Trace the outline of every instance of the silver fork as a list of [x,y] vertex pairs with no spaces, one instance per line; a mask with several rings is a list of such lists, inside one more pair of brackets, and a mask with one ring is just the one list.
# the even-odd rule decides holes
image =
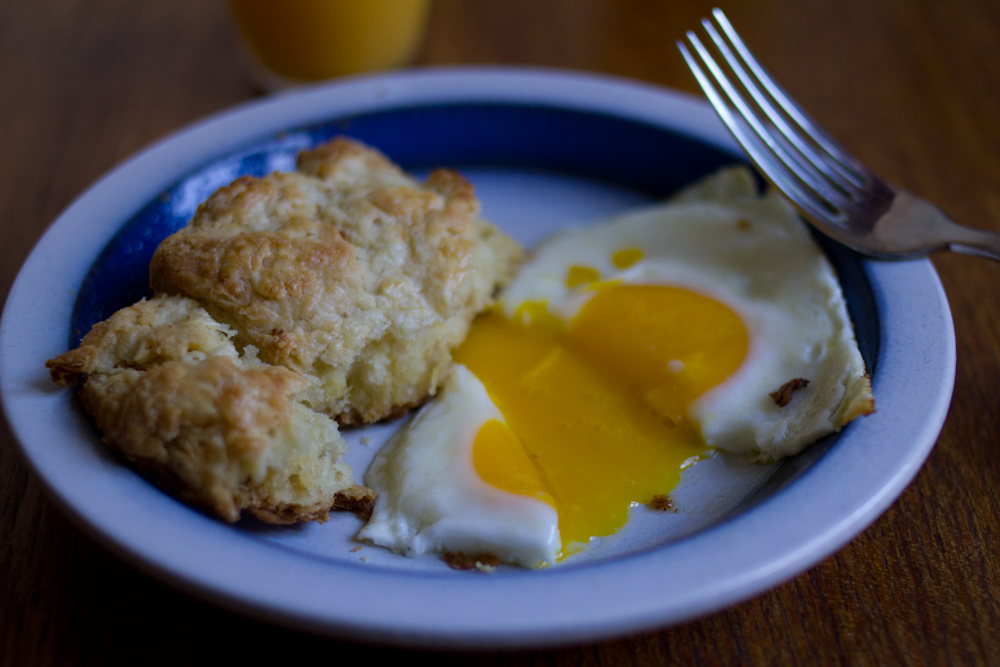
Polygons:
[[976,255],[1000,261],[1000,234],[957,225],[930,203],[901,191],[879,178],[817,127],[790,97],[773,81],[748,50],[721,10],[714,8],[711,19],[703,19],[701,24],[721,58],[721,64],[693,31],[685,33],[694,53],[683,41],[676,42],[684,58],[718,114],[764,176],[788,198],[811,223],[828,236],[864,254],[884,258],[907,258],[942,250]]

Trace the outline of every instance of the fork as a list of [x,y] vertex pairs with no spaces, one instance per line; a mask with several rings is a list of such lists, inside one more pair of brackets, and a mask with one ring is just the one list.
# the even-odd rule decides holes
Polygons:
[[711,19],[702,19],[702,25],[721,60],[717,60],[692,30],[685,34],[694,52],[680,39],[676,45],[718,114],[764,176],[794,204],[807,220],[826,235],[863,254],[886,259],[903,259],[943,250],[980,256],[1000,262],[1000,233],[972,229],[954,223],[936,207],[883,181],[821,130],[771,78],[752,55],[721,10],[714,8]]

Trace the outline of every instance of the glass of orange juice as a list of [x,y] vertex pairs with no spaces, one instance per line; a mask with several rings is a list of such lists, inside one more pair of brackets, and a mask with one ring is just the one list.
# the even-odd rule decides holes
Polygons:
[[354,73],[394,68],[405,65],[413,59],[422,41],[431,0],[228,0],[234,19],[249,48],[256,82],[267,89],[275,89],[299,83],[321,80]]

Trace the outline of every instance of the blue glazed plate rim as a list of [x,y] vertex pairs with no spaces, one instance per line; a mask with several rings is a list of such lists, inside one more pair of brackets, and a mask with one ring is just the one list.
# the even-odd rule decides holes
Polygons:
[[896,263],[861,262],[878,320],[878,372],[873,380],[880,412],[853,427],[806,472],[807,476],[718,527],[671,546],[600,564],[495,578],[419,576],[347,568],[300,558],[251,539],[233,539],[233,531],[208,519],[188,520],[169,504],[129,502],[150,492],[144,481],[92,446],[95,435],[66,392],[53,389],[44,374],[44,361],[64,350],[76,295],[67,285],[80,285],[96,258],[128,217],[197,168],[285,130],[392,108],[484,103],[580,110],[663,127],[735,155],[735,148],[708,106],[680,93],[633,82],[586,74],[528,69],[458,68],[355,78],[242,105],[185,128],[118,166],[82,195],[54,223],[27,260],[10,292],[0,327],[0,389],[6,416],[29,464],[61,506],[94,537],[144,570],[232,609],[294,626],[341,636],[404,644],[464,646],[542,646],[617,636],[687,620],[745,599],[792,577],[840,548],[867,526],[896,499],[924,462],[943,424],[954,380],[955,344],[948,304],[932,266],[925,260]]

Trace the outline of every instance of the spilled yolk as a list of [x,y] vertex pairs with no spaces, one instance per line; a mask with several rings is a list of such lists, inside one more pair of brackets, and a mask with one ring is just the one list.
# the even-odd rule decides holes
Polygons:
[[596,281],[600,278],[599,272],[595,268],[574,265],[569,268],[565,281],[566,288],[572,288],[592,283]]
[[479,378],[507,422],[491,421],[482,427],[473,446],[473,462],[484,481],[510,492],[542,499],[556,508],[563,545],[587,542],[591,537],[609,535],[625,524],[632,503],[645,503],[673,489],[685,464],[707,452],[697,425],[687,416],[687,408],[695,399],[733,373],[745,357],[749,339],[741,319],[725,305],[696,293],[676,287],[603,283],[568,325],[548,313],[544,304],[526,303],[512,320],[493,310],[478,318],[455,357]]
[[619,269],[625,269],[633,265],[644,257],[641,249],[637,248],[625,248],[614,253],[611,258],[613,265]]

